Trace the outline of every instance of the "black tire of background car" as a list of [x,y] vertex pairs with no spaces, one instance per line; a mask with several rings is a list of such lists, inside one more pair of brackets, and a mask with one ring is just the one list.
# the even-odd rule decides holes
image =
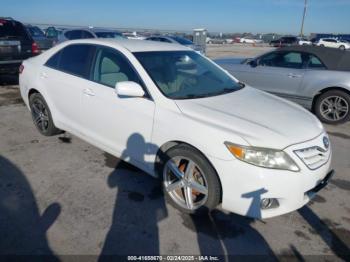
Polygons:
[[180,144],[172,147],[168,150],[160,157],[159,170],[159,177],[163,182],[163,171],[165,167],[165,163],[170,159],[177,156],[181,156],[185,157],[194,161],[203,172],[208,184],[208,197],[206,201],[202,206],[195,210],[191,211],[180,206],[170,197],[169,193],[165,190],[164,183],[162,183],[163,189],[164,194],[167,201],[173,206],[179,210],[184,213],[196,215],[200,216],[208,214],[212,210],[214,209],[220,204],[221,200],[222,190],[220,181],[217,174],[215,170],[206,158],[201,152],[190,146],[186,144]]
[[[45,136],[53,136],[62,133],[62,131],[55,127],[52,117],[51,112],[45,100],[41,94],[39,93],[33,93],[29,98],[29,104],[32,112],[33,110],[33,103],[37,100],[38,100],[45,106],[48,116],[48,126],[47,130],[44,131],[39,128],[35,123],[34,124],[40,133]],[[33,114],[32,115],[33,120],[34,122]]]
[[321,104],[322,100],[328,97],[333,96],[337,96],[341,97],[347,101],[348,105],[350,105],[350,95],[347,93],[343,91],[339,90],[331,90],[324,93],[317,98],[314,109],[316,115],[323,123],[330,124],[341,124],[346,122],[350,120],[350,109],[348,112],[346,116],[342,119],[338,121],[331,121],[323,117],[321,113]]

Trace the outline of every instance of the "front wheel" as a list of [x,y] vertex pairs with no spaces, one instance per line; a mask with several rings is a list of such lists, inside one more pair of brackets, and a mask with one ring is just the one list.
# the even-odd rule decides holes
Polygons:
[[61,131],[55,127],[50,110],[45,100],[41,94],[39,93],[35,93],[30,96],[29,101],[33,122],[40,133],[45,136],[52,136],[60,133],[63,131]]
[[219,205],[221,198],[221,185],[215,170],[203,155],[192,147],[185,145],[178,145],[165,152],[163,159],[161,159],[161,170],[163,189],[167,199],[171,204],[184,213],[195,214],[205,214]]
[[340,124],[346,122],[350,119],[350,95],[343,91],[339,90],[332,90],[327,92],[326,92],[318,97],[315,104],[315,113],[322,122],[329,124]]
[[343,51],[345,50],[345,46],[343,45],[342,45],[338,48]]

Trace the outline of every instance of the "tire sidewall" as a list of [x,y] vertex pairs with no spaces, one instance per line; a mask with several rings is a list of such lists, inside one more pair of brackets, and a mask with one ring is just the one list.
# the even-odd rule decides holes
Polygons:
[[[219,205],[221,199],[221,195],[222,191],[220,182],[217,174],[215,170],[211,165],[207,159],[197,150],[189,146],[180,144],[180,145],[175,146],[166,151],[160,159],[160,163],[158,173],[161,180],[163,190],[166,200],[173,206],[182,212],[190,214],[201,215],[209,212]],[[195,162],[202,171],[208,184],[208,195],[207,200],[205,204],[199,208],[195,210],[189,210],[182,207],[177,204],[171,197],[166,190],[164,186],[163,179],[163,174],[165,166],[168,160],[177,156],[182,156],[191,160]]]
[[346,100],[349,106],[350,106],[350,95],[344,92],[345,91],[335,90],[331,90],[329,91],[328,91],[318,97],[315,104],[315,113],[317,116],[322,122],[327,124],[331,124],[335,125],[344,123],[350,120],[350,109],[348,112],[347,116],[341,120],[337,121],[331,121],[323,117],[320,110],[321,102],[326,98],[330,96],[339,96]]
[[[55,126],[53,122],[53,118],[52,117],[51,112],[48,105],[43,97],[40,93],[33,93],[29,98],[29,104],[31,111],[32,112],[33,110],[32,106],[34,102],[34,101],[39,100],[43,103],[46,109],[48,116],[49,120],[48,121],[48,127],[46,131],[41,130],[34,122],[34,124],[37,129],[42,135],[47,136],[51,136],[59,133],[59,131]],[[34,121],[33,112],[31,113],[33,121]]]

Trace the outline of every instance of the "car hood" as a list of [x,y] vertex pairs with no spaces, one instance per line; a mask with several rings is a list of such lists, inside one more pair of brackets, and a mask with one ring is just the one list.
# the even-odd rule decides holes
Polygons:
[[246,87],[238,91],[228,94],[205,98],[180,100],[175,101],[181,112],[190,117],[242,137],[246,142],[252,146],[280,149],[284,149],[290,145],[306,141],[311,139],[323,132],[323,127],[317,118],[305,109],[300,106],[288,101],[250,87]]

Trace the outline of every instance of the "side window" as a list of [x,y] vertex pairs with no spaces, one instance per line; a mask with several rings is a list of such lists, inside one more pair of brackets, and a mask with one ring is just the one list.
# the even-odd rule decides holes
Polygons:
[[90,32],[82,30],[81,32],[82,34],[81,33],[81,38],[85,39],[90,38],[94,38],[94,37]]
[[49,58],[45,65],[49,67],[54,69],[58,69],[59,65],[59,61],[62,51],[60,51],[58,52]]
[[309,60],[308,65],[307,67],[311,69],[324,69],[326,68],[323,64],[317,57],[313,55],[309,55]]
[[141,84],[141,83],[137,75],[126,59],[122,55],[115,51],[111,49],[105,48],[101,48],[97,53],[96,57],[96,61],[94,66],[92,80],[94,81],[114,88],[117,82],[129,81],[133,81]]
[[65,72],[81,77],[88,78],[89,74],[90,64],[95,51],[95,47],[91,45],[76,44],[72,45],[66,47],[61,51],[62,53],[60,57],[59,65],[59,69]]
[[303,59],[301,53],[297,52],[273,52],[262,57],[259,62],[259,65],[266,66],[278,67],[289,68],[293,68],[298,69],[302,68],[303,64]]

